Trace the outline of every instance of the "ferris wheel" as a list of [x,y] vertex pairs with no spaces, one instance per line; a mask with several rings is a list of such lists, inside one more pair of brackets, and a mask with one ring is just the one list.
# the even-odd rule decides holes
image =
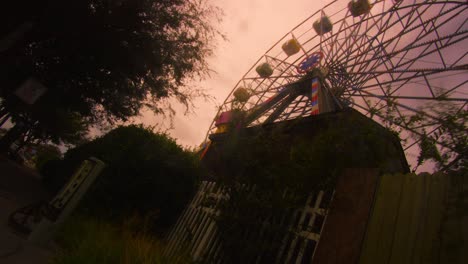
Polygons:
[[351,107],[382,124],[399,130],[406,153],[414,151],[423,135],[436,139],[439,148],[453,148],[441,141],[440,114],[436,112],[448,105],[454,113],[466,112],[468,103],[468,5],[466,0],[445,1],[389,0],[334,0],[288,32],[266,51],[237,83],[220,108],[206,135],[225,132],[228,124],[239,110],[245,114],[243,126],[251,126],[284,121],[334,111],[342,108]]

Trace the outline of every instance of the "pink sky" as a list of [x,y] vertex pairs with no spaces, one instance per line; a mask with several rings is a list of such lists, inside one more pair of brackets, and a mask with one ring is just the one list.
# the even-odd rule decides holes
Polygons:
[[[174,128],[169,132],[182,146],[197,146],[202,142],[219,106],[234,87],[238,80],[242,77],[264,52],[286,33],[324,5],[325,1],[300,0],[296,1],[260,0],[242,0],[230,1],[214,0],[213,3],[221,8],[225,12],[224,20],[220,27],[227,37],[228,41],[220,43],[214,57],[210,59],[211,68],[217,72],[210,78],[198,84],[206,89],[208,93],[215,98],[215,102],[206,102],[202,100],[195,101],[195,114],[183,115],[183,108],[175,106],[179,110],[174,120]],[[142,121],[153,126],[159,119],[146,112]]]
[[[168,132],[183,146],[197,146],[203,141],[207,131],[219,107],[238,81],[265,52],[295,26],[314,13],[332,1],[312,1],[308,0],[290,1],[247,0],[235,1],[212,1],[225,11],[224,22],[220,25],[220,29],[227,37],[229,41],[220,43],[214,57],[210,59],[211,68],[218,73],[197,85],[206,89],[209,95],[215,97],[214,101],[208,102],[201,100],[195,101],[194,114],[183,115],[183,108],[174,104],[178,112],[174,119],[174,128]],[[341,0],[327,9],[328,15],[332,14],[342,8],[346,8],[347,0]],[[147,112],[142,120],[147,124],[153,125],[161,121]],[[418,152],[411,150],[407,155],[408,160],[413,164]],[[412,91],[404,89],[399,93],[407,93]],[[426,164],[427,169],[431,170],[432,165]],[[409,96],[413,94],[400,94]],[[458,90],[467,88],[464,86]]]
[[[173,128],[167,132],[175,138],[181,146],[196,147],[203,141],[211,123],[219,107],[239,80],[267,50],[293,28],[305,19],[331,2],[336,2],[326,9],[327,15],[335,13],[340,9],[345,9],[349,0],[298,0],[294,1],[264,0],[210,0],[224,11],[224,19],[218,29],[226,35],[229,41],[220,41],[213,57],[209,59],[210,68],[216,72],[210,78],[192,85],[206,89],[206,93],[215,99],[210,101],[198,100],[193,101],[195,106],[190,114],[184,116],[184,107],[174,102],[172,104],[177,113],[173,120]],[[159,126],[166,129],[168,122],[146,110],[140,117],[135,118],[134,122],[154,126]],[[451,87],[448,81],[459,81],[459,78],[434,80],[433,83],[438,87]],[[456,96],[465,98],[468,93],[466,84],[457,89],[460,93]],[[417,90],[402,89],[400,95],[410,96],[418,94]],[[459,58],[459,54],[446,52],[444,58],[448,61]],[[456,21],[464,19],[463,14],[451,21],[456,25],[461,23],[466,30],[466,22]],[[407,155],[407,159],[412,163],[416,158],[418,152],[410,151]],[[458,44],[458,49],[466,48],[466,41]],[[425,86],[424,82],[414,82],[414,86]],[[467,62],[468,58],[465,52],[465,58],[459,65]],[[391,4],[391,0],[381,2]],[[448,29],[453,31],[448,23]]]

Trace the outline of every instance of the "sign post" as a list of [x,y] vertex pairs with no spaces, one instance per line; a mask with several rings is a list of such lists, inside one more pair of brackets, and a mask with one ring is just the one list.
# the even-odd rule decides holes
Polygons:
[[98,175],[101,173],[105,166],[103,162],[93,157],[92,157],[84,161],[68,182],[58,194],[47,205],[42,211],[42,218],[29,235],[28,240],[29,241],[35,244],[44,245],[50,240],[63,223],[74,210],[83,196],[88,190]]

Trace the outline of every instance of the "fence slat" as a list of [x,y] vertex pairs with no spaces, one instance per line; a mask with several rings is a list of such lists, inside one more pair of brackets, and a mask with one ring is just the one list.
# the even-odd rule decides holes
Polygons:
[[390,262],[388,263],[400,263],[402,264],[411,262],[411,254],[420,219],[421,196],[423,184],[423,182],[419,179],[424,178],[413,174],[408,174],[403,176],[403,183],[397,218],[397,222],[395,228],[395,234],[391,251]]
[[431,183],[432,183],[430,175],[427,173],[423,173],[418,176],[424,180],[421,184],[421,198],[420,207],[421,207],[419,211],[421,212],[419,222],[417,227],[417,231],[413,247],[411,262],[417,264],[419,263],[424,264],[422,261],[422,257],[425,253],[424,248],[424,241],[426,234],[426,227],[428,219],[428,214],[431,206],[429,197],[431,190]]
[[373,211],[368,225],[366,238],[362,249],[360,262],[364,264],[386,263],[389,257],[391,246],[391,242],[393,237],[400,196],[403,177],[402,175],[392,175],[386,174],[381,176],[380,183],[376,196]]
[[439,256],[440,242],[438,238],[440,237],[440,227],[444,210],[444,202],[447,178],[442,175],[438,174],[434,174],[429,177],[431,182],[430,185],[430,189],[428,197],[430,207],[428,209],[427,219],[422,238],[423,245],[421,257],[421,263],[439,263]]

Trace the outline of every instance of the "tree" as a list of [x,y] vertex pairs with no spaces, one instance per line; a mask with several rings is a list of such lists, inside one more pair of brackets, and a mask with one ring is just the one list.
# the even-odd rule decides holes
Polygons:
[[419,151],[416,166],[412,169],[414,171],[425,162],[431,160],[435,165],[437,170],[447,172],[465,170],[468,168],[468,136],[466,132],[468,129],[468,112],[465,106],[454,102],[435,101],[430,104],[420,106],[410,114],[402,115],[400,111],[397,107],[398,103],[395,99],[388,99],[385,104],[381,103],[372,108],[372,112],[382,118],[384,125],[399,135],[403,133],[403,128],[406,128],[419,147]]
[[36,154],[34,158],[34,163],[35,167],[37,170],[41,170],[45,163],[46,164],[48,161],[53,160],[57,160],[61,158],[62,154],[59,148],[56,146],[48,144],[40,144],[35,146],[34,146],[36,150]]
[[[159,217],[155,223],[160,228],[164,229],[174,221],[193,193],[196,181],[200,176],[202,171],[198,163],[198,158],[192,153],[181,148],[175,141],[165,134],[154,134],[150,128],[134,125],[118,127],[107,134],[90,142],[70,150],[66,153],[62,162],[53,161],[52,166],[45,164],[43,172],[43,176],[50,186],[55,183],[55,191],[61,187],[84,159],[94,156],[104,161],[107,166],[85,197],[82,207],[87,209],[91,214],[112,219],[119,219],[135,212],[143,215],[158,213]],[[54,175],[59,178],[53,179]]]
[[[160,106],[161,99],[172,97],[187,105],[195,91],[186,87],[187,82],[197,77],[204,77],[209,72],[206,60],[212,53],[214,42],[219,33],[213,26],[213,20],[219,19],[219,11],[205,0],[126,0],[116,1],[96,0],[66,1],[50,0],[45,2],[28,0],[12,3],[4,7],[0,29],[0,40],[9,43],[5,51],[0,51],[1,62],[0,67],[0,113],[4,115],[10,113],[13,121],[26,123],[24,130],[33,129],[43,138],[55,137],[59,140],[69,140],[59,128],[70,116],[74,119],[78,135],[91,124],[122,121],[138,114],[143,107],[147,107],[159,113],[167,110]],[[28,78],[33,78],[49,89],[31,106],[20,101],[13,93]],[[21,28],[25,23],[31,25],[25,29]],[[74,134],[68,131],[65,135]]]

